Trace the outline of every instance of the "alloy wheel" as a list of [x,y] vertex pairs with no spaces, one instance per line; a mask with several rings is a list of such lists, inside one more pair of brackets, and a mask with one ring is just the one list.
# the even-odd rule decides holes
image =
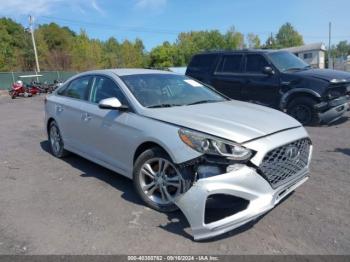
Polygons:
[[183,186],[183,180],[179,172],[173,164],[166,159],[162,158],[152,158],[145,162],[142,166],[140,170],[139,182],[142,190],[146,197],[157,204],[164,205],[171,204],[173,199],[181,193]]
[[61,139],[60,134],[57,127],[54,125],[52,125],[50,131],[50,141],[52,149],[55,155],[56,155],[60,152],[61,148]]

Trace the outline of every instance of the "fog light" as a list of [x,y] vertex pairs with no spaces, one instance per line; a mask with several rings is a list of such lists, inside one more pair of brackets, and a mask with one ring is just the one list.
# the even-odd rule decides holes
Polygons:
[[245,166],[246,165],[240,164],[235,164],[227,166],[226,171],[227,173],[237,171]]

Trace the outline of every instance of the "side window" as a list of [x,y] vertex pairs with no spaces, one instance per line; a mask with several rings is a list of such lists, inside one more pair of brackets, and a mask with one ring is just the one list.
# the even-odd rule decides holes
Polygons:
[[188,71],[191,72],[209,72],[217,56],[213,54],[209,54],[207,55],[197,55],[193,57],[188,67]]
[[86,77],[81,77],[74,80],[70,82],[69,86],[62,91],[61,95],[74,98],[84,100],[88,100],[89,84],[91,77],[89,76],[84,76]]
[[122,104],[126,105],[127,101],[124,95],[118,86],[110,79],[106,77],[100,76],[96,76],[93,84],[92,89],[90,100],[90,101],[94,103],[98,103],[102,100],[108,98],[115,97],[119,99]]
[[223,73],[240,73],[241,71],[241,67],[243,55],[239,54],[235,55],[229,55],[223,56],[222,60],[218,67],[216,72]]
[[249,55],[248,53],[246,61],[246,72],[249,73],[262,73],[264,68],[264,67],[269,66],[268,62],[266,60],[262,55],[254,54]]
[[303,56],[304,59],[311,59],[313,57],[312,53],[304,53]]

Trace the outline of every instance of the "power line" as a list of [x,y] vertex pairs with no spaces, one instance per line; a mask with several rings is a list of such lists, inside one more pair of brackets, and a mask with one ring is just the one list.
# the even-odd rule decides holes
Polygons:
[[[87,26],[106,30],[110,31],[114,31],[116,30],[132,32],[141,33],[164,34],[173,35],[177,35],[183,32],[192,31],[194,30],[171,30],[167,29],[143,27],[135,26],[124,26],[92,22],[80,20],[76,20],[63,18],[52,16],[38,16],[43,20],[50,22],[54,20],[63,22],[67,25],[83,26]],[[314,39],[328,39],[327,35],[322,36],[320,35],[307,35],[303,34],[302,36],[305,38]],[[332,35],[332,39],[349,39],[350,35]],[[254,32],[254,34],[267,36],[268,38],[272,32],[262,31],[260,32]],[[277,33],[273,33],[274,35]]]
[[91,27],[95,27],[99,28],[103,27],[104,29],[113,30],[118,30],[135,32],[165,34],[172,34],[177,35],[182,32],[180,31],[174,30],[160,29],[132,26],[123,26],[107,24],[99,23],[95,23],[86,21],[67,19],[57,17],[47,16],[40,16],[40,19],[41,18],[48,21],[56,20],[69,23],[69,24],[78,25],[87,25]]

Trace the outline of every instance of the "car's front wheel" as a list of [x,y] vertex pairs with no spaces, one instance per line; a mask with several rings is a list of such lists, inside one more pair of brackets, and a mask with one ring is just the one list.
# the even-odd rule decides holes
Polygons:
[[64,149],[64,145],[60,130],[59,129],[57,124],[55,121],[51,121],[50,126],[49,124],[48,134],[49,142],[51,153],[55,156],[59,158],[61,158],[67,155],[69,153]]
[[293,99],[289,104],[287,108],[287,113],[299,121],[301,124],[306,125],[314,125],[319,124],[319,118],[316,111],[314,107],[317,102],[313,99],[308,97],[298,97],[300,98]]
[[183,192],[184,188],[184,181],[179,171],[168,155],[161,149],[155,147],[145,151],[139,156],[135,162],[134,169],[133,178],[135,189],[142,199],[149,207],[162,212],[169,212],[177,210],[176,206],[173,202],[174,198]]

